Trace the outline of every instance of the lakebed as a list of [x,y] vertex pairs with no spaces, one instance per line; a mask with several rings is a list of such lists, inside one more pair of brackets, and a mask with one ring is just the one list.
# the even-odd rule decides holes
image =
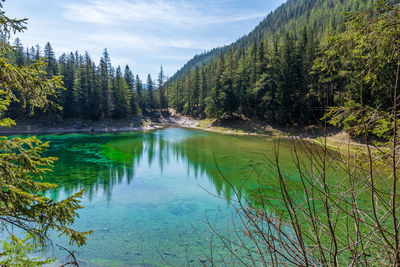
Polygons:
[[[249,201],[257,203],[256,194],[260,189],[259,178],[265,182],[261,185],[268,191],[278,192],[278,183],[274,176],[274,172],[266,158],[274,158],[276,138],[226,135],[197,130],[178,128],[166,128],[157,130],[115,133],[89,134],[81,133],[39,136],[42,140],[50,142],[50,148],[46,155],[59,157],[52,172],[46,176],[46,181],[58,184],[58,188],[48,193],[51,198],[60,200],[83,188],[86,189],[82,203],[85,208],[79,212],[80,216],[76,221],[74,227],[78,230],[84,231],[93,230],[93,234],[89,237],[87,245],[79,248],[68,246],[67,240],[53,236],[54,243],[76,250],[80,261],[87,266],[160,266],[167,265],[180,266],[185,265],[200,266],[213,260],[217,265],[232,260],[231,252],[212,230],[223,236],[232,236],[233,224],[238,221],[233,206],[238,197],[235,192],[241,190],[241,197],[246,197]],[[280,159],[290,179],[296,180],[296,169],[292,163],[290,139],[280,140]],[[64,254],[54,250],[55,255],[61,260]],[[237,253],[249,254],[237,247]],[[213,251],[213,259],[210,258],[210,245]]]

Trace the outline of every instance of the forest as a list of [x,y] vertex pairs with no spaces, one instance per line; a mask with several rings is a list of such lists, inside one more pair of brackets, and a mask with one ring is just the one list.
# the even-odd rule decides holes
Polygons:
[[[371,10],[375,1],[364,0],[336,1],[301,0],[288,2],[266,17],[254,31],[231,45],[203,55],[190,62],[172,78],[169,84],[171,91],[170,98],[171,106],[178,111],[193,116],[202,116],[218,118],[225,114],[230,115],[234,113],[258,120],[281,124],[289,123],[310,124],[317,123],[324,113],[324,107],[340,105],[351,99],[359,102],[361,97],[358,85],[352,72],[353,66],[351,60],[337,58],[335,72],[327,74],[321,66],[330,43],[330,36],[343,32],[346,18],[351,16],[351,12]],[[365,104],[376,107],[382,103],[382,108],[387,108],[390,104],[386,87],[375,88],[374,97],[371,88],[365,87],[362,95]],[[388,65],[389,70],[395,65]]]
[[[64,118],[78,118],[95,120],[106,119],[120,119],[139,115],[159,108],[159,98],[166,103],[164,85],[166,78],[161,67],[160,73],[156,83],[149,73],[147,83],[143,84],[139,76],[133,74],[129,66],[113,68],[110,57],[106,48],[98,65],[93,62],[88,53],[81,55],[77,52],[68,54],[62,54],[57,60],[50,42],[45,45],[43,51],[39,45],[25,49],[19,38],[15,38],[14,45],[15,49],[6,55],[12,64],[19,66],[27,66],[38,61],[43,61],[46,65],[43,70],[48,78],[60,76],[64,86],[56,91],[53,100],[63,109],[56,109],[48,110],[47,113],[60,115]],[[22,103],[13,102],[6,114],[13,118],[39,118],[46,113],[39,109],[35,114],[24,112],[21,108]]]
[[[221,119],[222,115],[230,116],[234,114],[261,121],[283,125],[290,123],[305,125],[318,123],[324,112],[324,107],[341,105],[349,100],[359,101],[362,97],[364,104],[374,107],[380,106],[384,109],[390,107],[390,101],[385,83],[371,89],[366,85],[360,93],[358,82],[353,75],[354,67],[351,61],[345,58],[336,58],[334,73],[327,73],[322,67],[326,51],[330,45],[330,36],[343,32],[345,19],[353,13],[372,9],[374,1],[365,0],[338,1],[334,0],[290,0],[268,16],[250,33],[229,46],[219,48],[195,57],[170,79],[165,78],[162,67],[156,80],[149,74],[144,84],[138,75],[133,74],[129,66],[114,68],[106,48],[99,63],[93,62],[87,52],[83,56],[76,52],[62,55],[56,60],[51,44],[47,43],[42,51],[40,46],[25,48],[18,38],[14,41],[15,50],[6,55],[14,65],[28,65],[37,60],[44,60],[48,77],[59,75],[62,79],[64,89],[57,90],[55,99],[62,109],[50,111],[65,118],[79,118],[95,120],[128,118],[145,114],[153,111],[171,108],[182,114],[200,118],[214,118]],[[20,103],[13,103],[7,115],[13,118],[23,118],[32,116],[20,111]],[[40,117],[43,112],[38,110],[34,117]],[[388,64],[387,68],[391,69],[395,66]]]

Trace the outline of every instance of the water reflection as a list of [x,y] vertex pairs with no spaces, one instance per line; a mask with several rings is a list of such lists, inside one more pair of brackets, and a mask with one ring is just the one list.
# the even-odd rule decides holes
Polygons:
[[[279,193],[276,182],[264,158],[274,156],[274,140],[269,138],[244,137],[230,136],[176,128],[171,128],[157,131],[113,134],[81,135],[58,135],[42,136],[41,139],[50,141],[51,149],[46,154],[59,157],[53,172],[48,174],[46,180],[60,185],[49,194],[55,199],[60,199],[70,195],[76,191],[86,187],[86,192],[80,216],[74,227],[81,231],[94,230],[94,234],[89,238],[87,246],[79,249],[81,258],[90,266],[124,266],[149,264],[153,266],[165,260],[175,266],[184,266],[188,259],[202,265],[199,259],[209,252],[209,246],[206,236],[210,231],[206,218],[206,213],[215,223],[215,228],[223,233],[227,233],[227,223],[231,223],[232,210],[228,202],[235,197],[234,191],[244,195],[252,202],[257,203],[259,190]],[[290,142],[282,140],[280,145],[281,164],[287,165],[286,172],[290,174],[291,166]],[[215,253],[222,258],[230,255],[222,243],[214,242]],[[222,195],[222,199],[213,196]],[[63,245],[68,245],[65,239]]]
[[[257,138],[239,138],[232,136],[226,136],[189,130],[171,128],[160,131],[94,135],[45,136],[41,139],[51,141],[51,149],[47,154],[59,157],[53,172],[47,175],[47,180],[59,184],[58,189],[52,192],[52,197],[57,199],[60,191],[64,194],[69,195],[78,190],[86,187],[86,193],[89,200],[99,191],[107,196],[108,201],[112,200],[113,187],[124,182],[130,185],[135,176],[135,171],[148,164],[151,169],[159,169],[162,176],[166,165],[179,167],[177,163],[184,162],[188,176],[190,172],[194,174],[194,180],[205,175],[213,185],[217,194],[230,198],[233,194],[232,187],[243,193],[250,192],[259,187],[256,177],[261,175],[266,176],[269,172],[264,163],[264,156],[272,153],[273,140],[261,140]],[[243,149],[243,145],[252,147],[256,150]],[[249,178],[248,182],[243,187],[244,181]]]

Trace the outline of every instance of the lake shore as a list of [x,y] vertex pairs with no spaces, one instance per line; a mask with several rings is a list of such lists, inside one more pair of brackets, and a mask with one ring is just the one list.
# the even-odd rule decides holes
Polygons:
[[29,120],[16,121],[16,125],[11,127],[0,127],[0,134],[8,135],[9,134],[57,134],[80,133],[92,133],[127,132],[145,130],[151,130],[163,128],[171,126],[203,130],[218,133],[239,135],[262,136],[298,136],[303,137],[302,131],[298,129],[292,133],[288,131],[262,123],[249,120],[235,121],[224,121],[217,123],[216,120],[208,119],[197,119],[172,113],[167,116],[163,116],[158,114],[156,116],[138,117],[120,120],[106,120],[96,121],[77,119],[56,119],[52,118],[39,120]]
[[[197,129],[212,132],[231,135],[252,136],[268,137],[291,138],[296,138],[306,140],[324,146],[325,142],[327,147],[334,149],[342,150],[361,151],[365,151],[367,145],[351,137],[348,133],[341,129],[334,127],[329,127],[326,132],[326,140],[325,137],[325,132],[322,126],[313,125],[305,127],[283,127],[275,125],[271,125],[261,122],[245,119],[218,122],[211,119],[195,120],[192,118],[181,116],[177,124],[181,127]],[[178,123],[183,121],[185,124]]]
[[120,132],[127,132],[145,130],[151,130],[159,128],[163,128],[159,125],[156,125],[150,122],[144,121],[143,123],[128,120],[110,121],[112,120],[102,121],[74,120],[66,120],[62,122],[52,122],[46,123],[26,121],[17,121],[17,125],[10,127],[4,127],[0,128],[0,134],[4,135],[15,134],[58,134],[81,133],[97,133]]
[[[15,126],[9,128],[5,127],[0,127],[0,135],[23,134],[23,135],[36,134],[59,134],[82,133],[99,133],[128,132],[161,129],[167,127],[180,127],[208,131],[222,134],[248,136],[273,137],[281,137],[285,138],[294,137],[305,139],[321,144],[324,142],[323,133],[323,129],[317,126],[285,128],[247,119],[233,120],[222,120],[221,122],[211,119],[197,119],[176,114],[172,112],[168,116],[156,115],[158,116],[136,117],[131,119],[94,121],[75,119],[51,119],[39,121],[17,121]],[[353,147],[365,147],[365,145],[353,139],[345,132],[335,128],[328,129],[327,145],[333,148],[340,148],[341,146],[350,144]]]

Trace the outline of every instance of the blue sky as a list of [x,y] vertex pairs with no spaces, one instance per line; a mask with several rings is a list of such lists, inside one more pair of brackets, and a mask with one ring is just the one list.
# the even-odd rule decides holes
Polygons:
[[167,75],[172,75],[185,63],[195,55],[219,46],[228,44],[251,31],[266,15],[282,4],[286,0],[111,0],[7,0],[3,6],[8,16],[18,18],[28,18],[28,30],[19,36],[25,46],[30,46],[38,44],[42,46],[48,41],[52,44],[57,56],[64,52],[68,52],[77,50],[81,53],[88,52],[97,63],[100,58],[104,48],[108,49],[114,66],[129,64],[134,73],[140,75],[143,81],[149,73],[156,76],[162,64]]

